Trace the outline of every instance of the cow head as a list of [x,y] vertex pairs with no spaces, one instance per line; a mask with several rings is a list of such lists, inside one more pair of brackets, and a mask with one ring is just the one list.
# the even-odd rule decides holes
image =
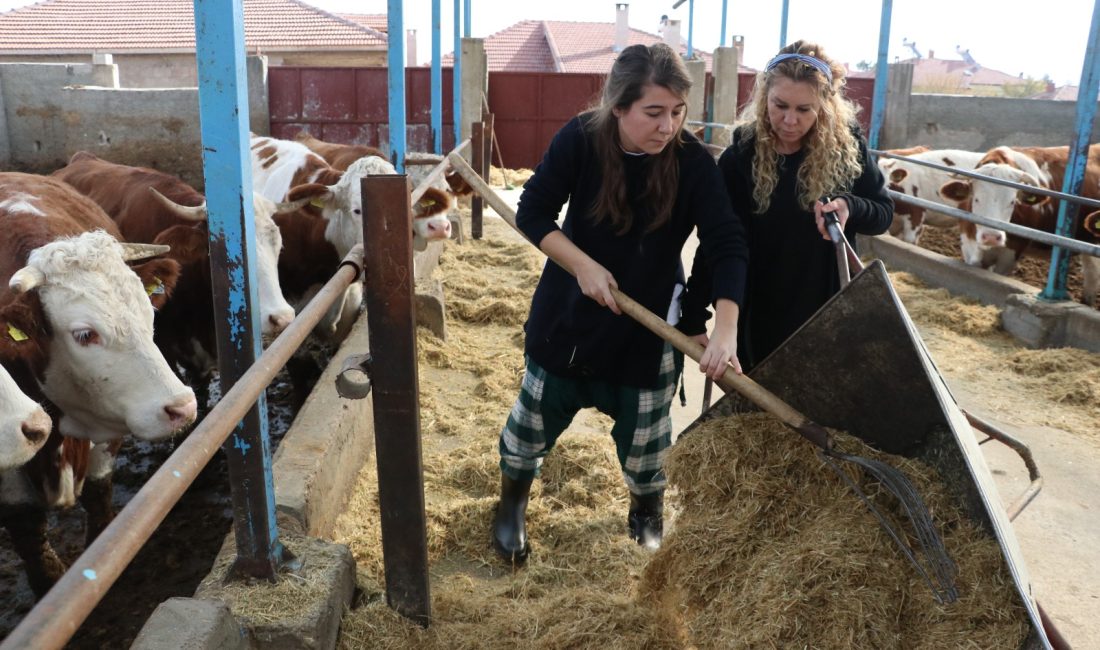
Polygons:
[[[325,239],[333,244],[341,258],[347,255],[351,248],[362,241],[363,223],[363,211],[360,182],[363,177],[370,175],[391,175],[397,173],[392,164],[377,156],[367,156],[356,161],[346,170],[338,183],[331,186],[314,183],[305,184],[291,189],[287,196],[290,201],[308,200],[311,204],[320,208],[326,221]],[[449,238],[451,226],[446,214],[450,204],[450,198],[446,192],[435,188],[429,188],[413,207],[413,235],[423,240]]]
[[[0,365],[0,470],[21,466],[30,460],[44,444],[51,429],[53,422],[41,406],[22,391],[5,368]],[[9,332],[3,332],[4,337],[10,336]]]
[[[960,208],[990,219],[1007,223],[1011,220],[1016,209],[1037,208],[1049,200],[1045,197],[1025,191],[997,184],[968,179],[957,179],[945,183],[940,189],[940,194],[945,198],[956,203]],[[992,249],[1003,248],[1006,242],[1006,233],[1002,230],[967,222],[961,222],[961,248],[963,260],[969,265],[980,266],[988,259]],[[1040,183],[1034,176],[1011,165],[993,162],[980,165],[973,171],[983,175],[1039,187]]]
[[[298,210],[305,202],[276,204],[253,191],[253,213],[257,260],[256,273],[262,336],[275,336],[284,330],[294,318],[295,310],[285,299],[278,279],[277,262],[282,246],[281,234],[273,219],[275,213]],[[158,235],[154,243],[171,246],[172,257],[182,263],[197,262],[208,264],[208,228],[199,229],[184,225],[167,228]],[[199,206],[184,206],[177,204],[150,187],[153,194],[165,207],[182,219],[197,223],[205,223],[209,216],[205,203]]]
[[1,319],[18,312],[19,303],[28,308],[33,300],[39,301],[39,332],[49,335],[36,341],[47,359],[37,378],[44,393],[63,413],[58,425],[62,434],[101,442],[131,433],[143,439],[160,439],[184,429],[196,419],[196,401],[193,392],[179,381],[153,343],[153,302],[168,298],[178,276],[179,264],[172,260],[156,260],[128,267],[123,245],[101,230],[66,239],[60,239],[31,251],[26,265],[11,276],[8,287],[20,296],[0,314]]

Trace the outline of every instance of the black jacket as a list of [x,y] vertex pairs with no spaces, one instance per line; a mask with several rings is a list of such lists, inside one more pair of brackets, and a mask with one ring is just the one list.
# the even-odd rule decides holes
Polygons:
[[[679,270],[681,249],[694,228],[699,227],[700,249],[714,270],[709,292],[713,300],[723,297],[742,302],[747,262],[743,227],[731,208],[713,159],[699,141],[685,131],[678,152],[680,181],[670,221],[656,231],[643,234],[651,209],[644,197],[645,173],[651,157],[622,154],[636,227],[624,235],[617,235],[606,221],[596,224],[590,214],[603,177],[594,149],[592,135],[585,130],[588,114],[572,119],[555,136],[533,176],[526,182],[517,213],[518,226],[532,242],[539,244],[546,235],[559,228],[555,219],[566,200],[570,203],[560,230],[578,247],[613,274],[620,290],[660,316],[666,316]],[[642,388],[655,387],[663,341],[625,315],[618,316],[582,294],[575,278],[548,260],[533,298],[526,329],[526,353],[543,368],[562,376],[586,376]]]

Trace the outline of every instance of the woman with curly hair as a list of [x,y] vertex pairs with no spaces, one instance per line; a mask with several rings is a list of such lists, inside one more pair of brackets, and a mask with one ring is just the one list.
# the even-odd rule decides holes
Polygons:
[[[753,95],[718,164],[734,207],[745,225],[749,246],[749,268],[745,301],[740,312],[738,355],[745,372],[761,362],[840,289],[835,252],[823,220],[823,212],[835,212],[848,239],[854,243],[854,234],[876,235],[888,230],[894,206],[886,191],[882,174],[870,158],[855,118],[857,107],[842,95],[846,69],[826,56],[818,44],[800,40],[783,48],[757,76]],[[683,307],[681,330],[704,342],[710,277],[704,258],[697,254]]]

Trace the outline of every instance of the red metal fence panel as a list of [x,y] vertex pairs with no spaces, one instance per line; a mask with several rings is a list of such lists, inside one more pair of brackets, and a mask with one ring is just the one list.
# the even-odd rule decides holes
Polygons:
[[[269,72],[269,94],[272,136],[289,140],[302,129],[328,142],[388,147],[387,69],[377,68],[272,67]],[[491,163],[512,168],[532,168],[537,165],[554,134],[572,117],[597,101],[606,75],[601,74],[490,72],[488,104],[495,117],[498,150]],[[430,67],[406,68],[406,93],[407,147],[410,152],[432,150]],[[868,133],[874,78],[848,79],[847,95],[861,107],[858,118],[864,133]],[[446,152],[454,147],[452,69],[443,68],[443,147]],[[739,97],[746,102],[752,90],[755,74],[743,72],[739,76]],[[708,90],[713,82],[708,75]]]

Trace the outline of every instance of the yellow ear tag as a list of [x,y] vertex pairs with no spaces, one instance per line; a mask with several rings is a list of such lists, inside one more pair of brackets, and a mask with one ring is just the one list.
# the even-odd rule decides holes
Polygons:
[[28,335],[20,329],[9,323],[7,329],[10,337],[17,342],[21,342],[29,339]]
[[154,282],[146,285],[144,288],[148,296],[165,293],[163,282],[159,278],[153,277]]
[[324,203],[322,200],[318,199],[315,198],[310,201],[310,204],[315,207],[322,208],[324,207]]

